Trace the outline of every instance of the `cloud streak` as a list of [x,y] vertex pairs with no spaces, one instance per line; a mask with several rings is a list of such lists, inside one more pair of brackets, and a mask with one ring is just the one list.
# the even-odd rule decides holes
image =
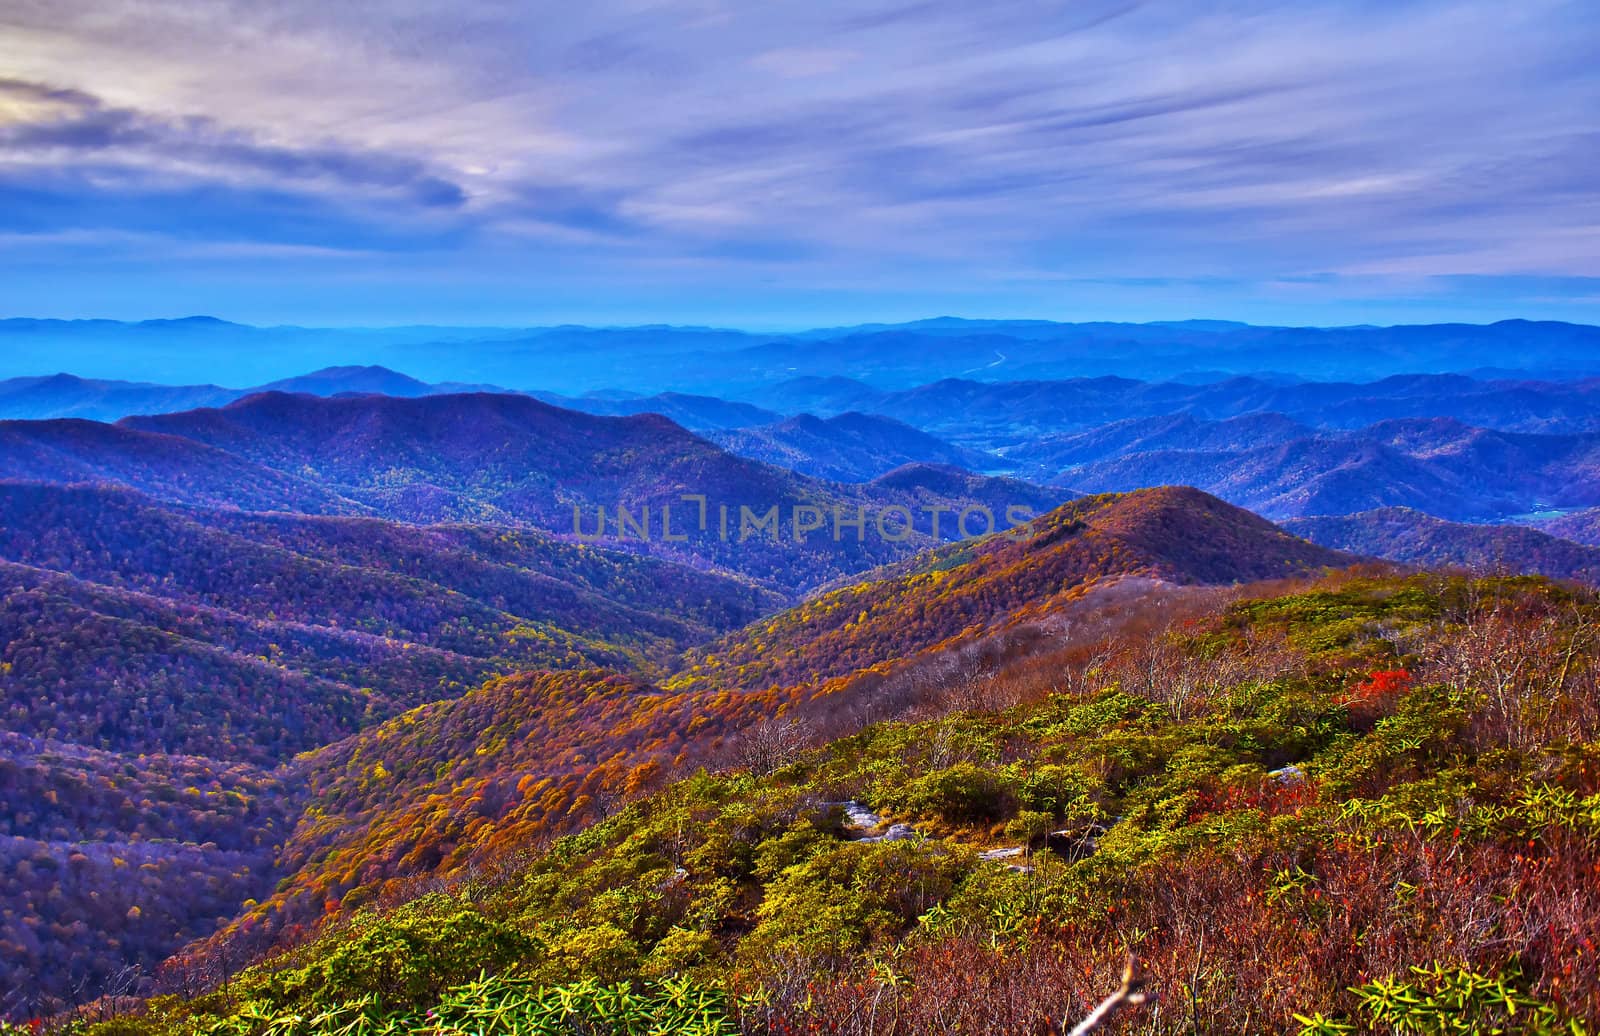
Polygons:
[[712,0],[611,0],[582,8],[492,0],[250,4],[240,0],[58,0],[0,15],[0,53],[25,55],[0,72],[0,230],[44,236],[85,229],[356,252],[410,250],[443,269],[525,269],[530,290],[580,293],[599,283],[642,300],[693,283],[797,299],[837,298],[840,282],[894,294],[921,280],[932,311],[943,294],[988,284],[994,306],[1046,304],[1036,285],[1103,281],[1240,285],[1235,301],[1300,278],[1331,279],[1356,295],[1415,290],[1418,275],[1600,279],[1599,73],[1600,13],[1586,1],[1285,4],[1258,0],[1165,3],[780,2],[749,6]]
[[422,207],[459,206],[467,200],[460,186],[430,172],[426,163],[415,158],[325,145],[277,146],[266,144],[243,131],[225,129],[209,116],[165,119],[130,108],[113,107],[85,91],[11,79],[0,79],[0,102],[12,101],[13,118],[0,124],[0,160],[14,169],[32,166],[52,175],[92,168],[103,181],[154,179],[211,183],[248,179],[260,185],[324,185],[330,193],[392,192]]

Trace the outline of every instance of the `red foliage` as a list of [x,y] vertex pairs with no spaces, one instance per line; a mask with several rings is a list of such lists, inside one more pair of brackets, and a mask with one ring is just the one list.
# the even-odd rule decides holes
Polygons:
[[1296,812],[1316,799],[1316,787],[1303,777],[1281,780],[1268,777],[1257,782],[1203,790],[1198,795],[1196,805],[1190,810],[1190,820],[1195,821],[1206,815],[1245,810],[1256,810],[1267,816],[1274,816]]
[[1408,669],[1400,668],[1389,670],[1370,671],[1367,678],[1352,685],[1345,703],[1350,712],[1354,725],[1359,729],[1367,727],[1377,718],[1387,713],[1398,698],[1411,688],[1414,679]]
[[1397,694],[1409,688],[1412,682],[1412,675],[1407,669],[1400,669],[1376,671],[1369,674],[1368,678],[1354,687],[1353,691],[1363,700],[1370,700],[1376,697]]

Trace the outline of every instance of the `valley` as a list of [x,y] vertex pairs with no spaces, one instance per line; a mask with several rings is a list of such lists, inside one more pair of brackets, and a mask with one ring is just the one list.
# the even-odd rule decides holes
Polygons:
[[[1081,898],[1148,896],[1147,867],[1199,868],[1205,843],[1293,856],[1310,849],[1273,825],[1428,780],[1395,755],[1380,779],[1364,754],[1392,752],[1376,733],[1449,685],[1469,734],[1440,733],[1439,751],[1478,774],[1492,745],[1556,737],[1484,699],[1449,653],[1454,629],[1529,623],[1530,649],[1569,655],[1547,722],[1576,738],[1594,722],[1584,698],[1599,559],[1582,541],[1600,447],[1587,384],[1432,376],[1343,385],[1240,378],[1196,385],[1115,379],[935,384],[887,392],[842,379],[790,382],[739,397],[524,394],[349,365],[237,394],[143,386],[25,385],[38,417],[0,421],[0,779],[16,792],[0,812],[1,912],[12,1017],[116,1008],[131,997],[237,988],[229,1003],[268,1013],[370,995],[422,1009],[509,953],[518,982],[704,980],[732,1010],[753,987],[799,1032],[818,1009],[848,1017],[858,955],[876,946],[935,986],[956,980],[951,951],[982,969],[1017,951],[1064,1013],[1090,993],[1058,970],[1075,937],[1104,943]],[[1012,951],[993,910],[1049,894],[1076,926]],[[837,816],[837,802],[854,802],[916,833],[908,842],[866,842]],[[427,977],[363,971],[364,933],[401,941]],[[1407,674],[1395,692],[1354,690],[1350,671]],[[196,1008],[158,1007],[140,1024],[175,1033]],[[1198,948],[1180,940],[1142,951],[1171,970]],[[808,960],[809,1007],[774,965]],[[885,867],[920,882],[915,903],[870,875]],[[1570,1013],[1590,1010],[1536,973],[1540,991]],[[1594,847],[1580,822],[1562,859],[1567,867]],[[475,932],[465,957],[425,932]],[[1277,801],[1284,766],[1315,781]],[[1097,845],[1086,857],[1052,858],[1063,838]],[[922,1002],[897,998],[889,1009],[915,1026]],[[1582,765],[1557,784],[1592,797]],[[878,890],[834,902],[833,884]],[[1157,897],[1140,916],[1170,926]],[[643,896],[625,917],[604,904]],[[1219,895],[1192,869],[1194,895]]]
[[1600,1036],[1600,3],[1555,3],[679,2],[0,0],[0,1036]]

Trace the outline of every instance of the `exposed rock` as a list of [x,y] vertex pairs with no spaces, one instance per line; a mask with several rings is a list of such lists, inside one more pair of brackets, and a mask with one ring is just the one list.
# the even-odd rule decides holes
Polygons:
[[867,809],[863,804],[853,801],[846,802],[829,804],[841,806],[844,814],[844,821],[846,828],[864,831],[873,831],[883,826],[883,818]]
[[859,840],[866,842],[881,842],[907,840],[917,837],[918,832],[908,824],[896,823],[889,826],[888,830],[881,834],[865,836]]
[[864,805],[854,800],[838,803],[827,803],[831,806],[838,806],[843,812],[843,824],[847,836],[854,840],[865,842],[881,842],[907,840],[917,837],[918,832],[908,824],[894,823],[884,829],[885,821],[881,816],[872,812]]
[[1025,855],[1027,850],[1025,846],[1015,846],[1017,847],[1000,848],[978,852],[979,859],[987,861],[996,861],[1015,858]]
[[1075,862],[1089,857],[1097,851],[1099,838],[1106,833],[1107,827],[1098,823],[1090,823],[1080,827],[1049,832],[1045,838],[1045,848],[1068,862]]
[[1294,785],[1302,783],[1306,780],[1304,773],[1298,766],[1292,764],[1268,773],[1268,776],[1281,784],[1288,785]]

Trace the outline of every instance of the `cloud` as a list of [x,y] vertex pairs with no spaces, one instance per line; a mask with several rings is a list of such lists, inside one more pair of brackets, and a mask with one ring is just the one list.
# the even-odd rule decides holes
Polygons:
[[812,78],[833,73],[859,59],[860,55],[854,51],[838,49],[780,48],[755,55],[749,62],[756,68],[773,71],[786,78]]
[[243,131],[225,129],[209,117],[164,118],[129,108],[113,107],[86,91],[12,79],[0,79],[0,101],[32,102],[11,107],[11,117],[0,122],[0,161],[15,168],[31,166],[53,172],[92,167],[103,181],[148,179],[163,169],[171,181],[218,182],[242,177],[271,185],[324,183],[335,190],[392,192],[425,207],[462,205],[467,197],[460,186],[430,171],[426,163],[416,158],[321,144],[274,147]]
[[811,0],[739,6],[722,0],[610,0],[580,7],[499,2],[164,0],[59,0],[21,8],[0,20],[0,48],[20,56],[0,90],[0,180],[10,229],[41,234],[90,227],[321,249],[455,251],[462,265],[542,269],[556,248],[565,266],[628,291],[687,264],[721,284],[762,283],[778,269],[797,293],[851,284],[895,290],[911,270],[930,294],[1015,276],[1034,283],[1134,281],[1273,285],[1321,275],[1412,283],[1419,272],[1587,277],[1600,220],[1600,134],[1591,129],[1600,101],[1600,10],[1585,0],[1282,3],[1226,0],[1197,4]]

